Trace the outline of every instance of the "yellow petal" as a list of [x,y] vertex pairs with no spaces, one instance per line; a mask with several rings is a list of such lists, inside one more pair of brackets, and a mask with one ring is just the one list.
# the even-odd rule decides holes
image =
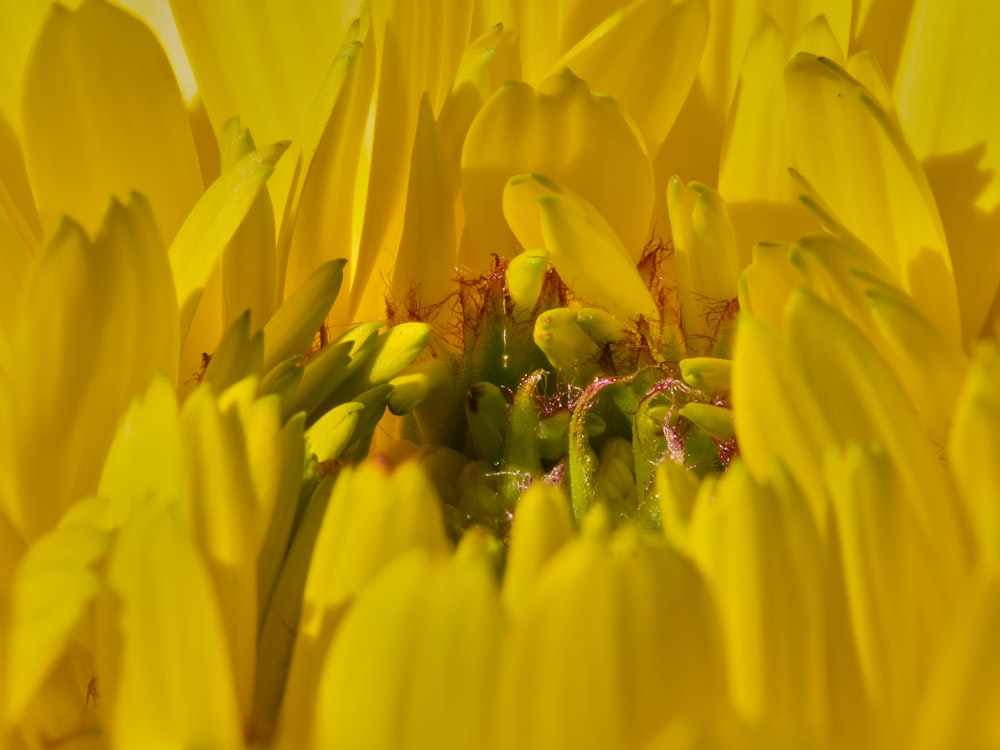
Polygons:
[[640,134],[611,98],[592,94],[585,83],[566,69],[542,83],[536,91],[524,83],[508,82],[501,86],[481,109],[469,129],[462,157],[462,193],[466,223],[460,247],[460,258],[473,268],[486,268],[491,252],[509,256],[517,245],[499,210],[505,185],[512,176],[530,172],[543,173],[578,194],[603,216],[632,259],[637,260],[647,238],[653,201],[653,178],[651,166]]
[[[809,380],[812,400],[819,404],[840,444],[851,440],[880,444],[900,469],[901,484],[907,491],[923,531],[936,540],[937,567],[948,580],[959,581],[966,561],[966,551],[951,489],[933,447],[922,431],[914,410],[898,380],[877,351],[853,326],[808,292],[801,290],[792,295],[788,310],[789,342]],[[817,331],[824,331],[823,338],[816,337]]]
[[217,180],[212,185],[198,201],[180,228],[170,247],[169,254],[181,316],[181,333],[186,336],[202,291],[214,266],[259,196],[277,161],[288,146],[287,142],[274,144],[248,154],[239,160]]
[[18,299],[36,255],[36,240],[11,202],[4,186],[0,183],[0,255],[5,271],[0,277],[0,332],[9,337],[13,329],[17,308]]
[[967,368],[967,359],[959,344],[945,334],[927,318],[908,297],[892,290],[884,290],[876,287],[868,291],[867,295],[876,322],[887,344],[886,358],[901,380],[927,434],[935,445],[944,445],[963,377]]
[[969,518],[969,525],[975,540],[977,556],[992,565],[1000,562],[1000,508],[994,500],[1000,490],[1000,476],[997,463],[989,458],[998,447],[997,420],[1000,416],[1000,394],[996,388],[1000,374],[1000,357],[995,344],[984,342],[977,347],[957,403],[952,431],[947,444],[947,456]]
[[1000,109],[988,91],[998,55],[991,30],[1000,25],[1000,13],[994,3],[980,2],[961,8],[916,1],[894,89],[902,129],[923,164],[940,209],[953,258],[961,308],[964,340],[968,343],[989,327],[984,325],[1000,281],[1000,260],[995,252],[995,239],[1000,233],[1000,180],[995,179],[1000,166],[997,149],[994,145],[1000,132]]
[[928,181],[893,120],[864,87],[830,61],[801,53],[789,63],[786,72],[788,103],[796,165],[840,221],[878,254],[937,324],[953,337],[959,334],[958,306],[948,247]]
[[231,661],[231,670],[241,714],[245,719],[249,716],[253,690],[258,618],[257,555],[262,525],[246,451],[246,440],[236,415],[223,413],[207,386],[201,386],[185,402],[181,415],[182,446],[188,481],[181,503],[183,516],[200,548],[215,586]]
[[421,100],[409,174],[405,216],[398,257],[392,280],[392,293],[396,300],[405,299],[408,293],[413,292],[418,306],[438,304],[455,288],[457,246],[454,209],[454,193],[438,126],[434,119],[429,98],[425,95]]
[[826,417],[810,391],[805,372],[765,322],[744,313],[740,316],[733,359],[732,392],[735,426],[741,457],[752,474],[760,480],[766,477],[775,458],[783,464],[806,493],[818,523],[825,517],[825,494],[820,479],[821,462],[820,453],[832,439],[833,433]]
[[302,614],[288,674],[288,687],[281,718],[281,746],[292,748],[306,746],[318,705],[314,697],[320,675],[320,668],[345,602],[357,594],[392,561],[410,550],[425,550],[432,555],[444,553],[446,545],[438,500],[419,463],[406,463],[390,475],[375,462],[367,462],[353,469],[345,469],[339,476],[317,539],[302,600]]
[[38,540],[23,558],[11,588],[11,606],[4,679],[8,688],[5,695],[4,722],[9,725],[17,723],[38,688],[68,647],[73,632],[86,616],[86,609],[100,588],[100,581],[92,566],[102,558],[108,546],[108,535],[96,529],[80,525],[60,527]]
[[306,353],[313,338],[323,322],[339,292],[343,277],[344,260],[333,260],[317,268],[296,292],[288,298],[268,322],[264,329],[265,348],[263,369],[265,374],[281,362],[291,357],[301,357]]
[[144,390],[157,371],[172,381],[176,380],[177,346],[177,311],[166,256],[147,203],[135,195],[127,206],[114,201],[93,244],[76,224],[64,222],[43,252],[22,302],[17,334],[12,343],[12,355],[19,365],[11,371],[12,417],[17,436],[15,465],[19,470],[21,516],[11,518],[30,538],[51,526],[69,503],[96,489],[100,468],[121,414],[134,395]]
[[997,714],[991,709],[1000,699],[1000,686],[992,657],[996,647],[995,635],[1000,624],[1000,581],[994,569],[973,582],[955,618],[955,624],[943,642],[934,668],[930,671],[924,696],[915,712],[908,746],[918,750],[948,747],[986,748],[1000,743],[1000,726],[997,722]]
[[235,694],[229,651],[216,594],[205,561],[182,526],[175,509],[140,511],[123,527],[112,550],[107,575],[115,599],[104,600],[96,618],[107,649],[99,666],[102,711],[107,718],[106,731],[113,745],[124,747],[193,746],[226,750],[243,745],[243,734]]
[[1000,128],[1000,110],[993,95],[994,71],[1000,63],[994,32],[1000,25],[1000,7],[987,0],[976,0],[960,7],[921,0],[914,2],[913,13],[895,81],[894,92],[902,128],[917,155],[922,158],[959,152],[987,143],[987,149],[981,167],[993,171],[990,187],[977,197],[980,208],[994,209],[1000,199],[1000,182],[995,178],[1000,162],[994,143]]
[[0,192],[5,209],[24,231],[26,240],[33,245],[37,244],[42,232],[26,169],[22,142],[15,130],[16,125],[0,115]]
[[48,0],[30,0],[26,2],[5,6],[0,11],[0,26],[3,30],[2,43],[0,43],[0,116],[18,130],[21,122],[21,93],[23,74],[32,44],[46,17],[50,4]]
[[786,121],[785,93],[782,73],[788,54],[788,44],[781,31],[770,17],[765,17],[749,44],[728,121],[719,172],[719,191],[729,202],[744,201],[787,202],[793,195],[787,169],[791,162],[791,148]]
[[742,271],[739,286],[739,304],[742,311],[751,313],[780,333],[784,327],[784,309],[791,291],[801,284],[801,277],[789,258],[791,246],[786,244],[760,243],[753,248],[753,262]]
[[[225,0],[207,5],[196,0],[172,0],[170,4],[182,41],[215,132],[221,132],[226,122],[238,115],[263,144],[291,138],[298,143],[305,133],[326,71],[340,50],[345,34],[360,3],[332,4],[321,2],[301,2],[290,8],[280,2],[269,2],[252,8],[241,3]],[[294,161],[280,165],[272,186],[277,215],[282,214],[293,175]]]
[[106,521],[110,528],[116,528],[137,509],[152,504],[151,498],[158,498],[167,502],[178,502],[182,494],[185,471],[178,414],[177,398],[171,385],[162,377],[156,377],[142,395],[137,395],[127,410],[108,450],[101,475],[98,494],[109,499]]
[[742,0],[713,0],[710,4],[711,25],[705,51],[701,61],[700,78],[713,105],[724,112],[728,109],[748,43],[758,29],[764,14],[768,14],[789,39],[794,39],[819,16],[824,15],[840,50],[848,49],[851,29],[852,3],[848,0],[810,0],[803,2],[792,0],[746,2]]
[[518,500],[511,531],[511,542],[503,582],[503,601],[505,609],[513,619],[522,617],[530,602],[539,575],[550,558],[572,537],[573,523],[567,498],[559,488],[544,482],[534,482]]
[[[639,0],[614,13],[592,30],[554,65],[550,74],[567,68],[588,82],[592,89],[608,93],[629,113],[643,135],[648,154],[656,155],[676,117],[697,73],[698,65],[708,32],[709,17],[707,0]],[[649,88],[650,73],[671,84]]]
[[725,644],[732,700],[739,715],[753,723],[780,716],[782,722],[809,735],[822,736],[827,727],[828,709],[826,673],[823,572],[820,538],[809,509],[798,490],[792,495],[779,494],[770,485],[755,482],[738,461],[716,485],[713,501],[697,504],[691,524],[691,552],[703,571],[719,608]]
[[[278,286],[291,294],[319,264],[337,257],[351,257],[351,268],[355,267],[354,238],[360,231],[364,205],[356,196],[363,195],[365,174],[358,171],[367,164],[363,140],[371,101],[376,63],[374,36],[370,14],[364,13],[351,24],[341,52],[329,66],[314,105],[295,166],[292,188],[281,222],[278,244],[278,268],[283,280]],[[348,306],[346,297],[338,307],[345,321]]]
[[534,242],[539,237],[562,281],[570,287],[578,298],[589,304],[603,306],[623,322],[641,315],[652,317],[656,310],[652,297],[642,280],[629,253],[606,219],[583,197],[541,175],[523,175],[510,180],[504,195],[504,209],[512,228],[524,242]]
[[[401,236],[404,203],[409,171],[409,157],[417,124],[420,97],[426,91],[433,111],[440,108],[450,87],[451,79],[470,37],[471,5],[462,0],[443,2],[418,2],[396,3],[391,6],[384,27],[380,73],[377,90],[371,160],[364,219],[356,261],[353,266],[350,306],[353,318],[361,308],[369,310],[383,302],[382,290],[368,281],[375,273],[389,274]],[[436,29],[433,39],[423,30]]]
[[499,662],[503,622],[496,587],[482,541],[477,552],[469,552],[468,544],[446,564],[429,565],[426,555],[410,554],[385,571],[360,597],[345,619],[325,662],[317,693],[316,747],[361,746],[376,748],[453,748],[484,747],[491,735],[496,686],[493,676]]
[[937,549],[937,540],[922,529],[900,483],[891,458],[879,447],[868,448],[852,441],[841,456],[831,454],[827,469],[840,549],[850,622],[855,640],[866,704],[877,719],[878,747],[899,745],[901,735],[919,694],[936,640],[952,609],[953,597],[958,587],[941,576],[932,548]]
[[[220,257],[219,267],[223,305],[222,324],[225,329],[246,311],[250,311],[250,319],[253,331],[259,329],[269,320],[277,305],[278,299],[274,218],[272,205],[266,191],[262,191],[257,197]],[[223,151],[221,169],[227,172],[239,159],[255,150],[254,142],[248,130],[240,128],[238,118],[228,124],[221,138]]]
[[153,33],[137,19],[101,0],[85,0],[75,12],[55,4],[49,13],[27,65],[24,86],[24,142],[28,171],[44,231],[53,232],[61,214],[71,215],[92,233],[99,226],[110,196],[124,197],[133,189],[148,197],[163,239],[170,242],[201,192],[200,166],[184,105],[169,63]]

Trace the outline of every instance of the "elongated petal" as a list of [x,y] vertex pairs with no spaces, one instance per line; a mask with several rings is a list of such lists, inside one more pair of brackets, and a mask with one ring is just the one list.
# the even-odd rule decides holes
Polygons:
[[734,707],[750,723],[779,715],[784,723],[806,733],[821,736],[828,724],[828,704],[824,649],[825,637],[822,557],[819,548],[819,536],[811,514],[797,489],[790,497],[778,494],[768,484],[755,482],[739,462],[717,483],[713,502],[698,503],[691,524],[691,552],[705,574],[720,612]]
[[506,610],[512,618],[520,618],[529,607],[538,577],[551,557],[572,537],[573,523],[567,499],[561,490],[554,486],[543,482],[534,482],[518,501],[511,533],[511,544],[503,584],[503,602]]
[[467,222],[460,249],[460,257],[473,268],[485,268],[491,253],[509,254],[516,241],[500,215],[502,195],[508,179],[517,174],[536,172],[560,182],[589,202],[605,219],[632,258],[637,260],[647,237],[653,200],[653,174],[641,135],[611,98],[592,94],[587,84],[566,70],[547,79],[536,91],[520,82],[506,82],[484,105],[469,129],[462,157],[462,194]]
[[152,32],[133,16],[101,0],[85,0],[76,11],[53,5],[26,67],[24,89],[24,139],[27,167],[45,233],[53,232],[61,214],[69,214],[92,233],[99,226],[111,196],[125,197],[131,189],[147,196],[164,241],[170,243],[201,192],[200,169],[186,111],[169,62]]
[[[272,204],[266,191],[261,191],[221,255],[219,269],[224,305],[222,320],[225,328],[245,312],[249,310],[254,330],[261,328],[269,320],[278,302],[275,226]],[[228,125],[221,138],[223,153],[221,167],[223,172],[227,171],[243,157],[255,150],[254,142],[249,130],[240,127],[239,119],[233,119]]]
[[454,286],[453,279],[456,275],[457,246],[454,209],[454,191],[438,126],[434,119],[429,99],[426,95],[421,100],[410,168],[405,217],[398,258],[393,276],[392,287],[395,299],[404,299],[411,290],[415,294],[418,304],[435,304],[444,299]]
[[957,588],[941,578],[931,549],[932,537],[922,530],[905,492],[901,490],[891,459],[883,450],[850,443],[841,457],[832,454],[827,468],[837,528],[850,621],[861,670],[865,701],[877,719],[878,745],[896,745],[919,694],[936,640],[948,616]]
[[788,42],[771,17],[765,17],[749,43],[733,105],[730,109],[719,172],[719,192],[729,201],[786,201],[792,198],[792,185],[786,172],[792,156],[786,117],[785,94],[782,74],[788,57]]
[[832,440],[833,434],[827,418],[810,394],[806,373],[790,355],[772,330],[756,317],[744,313],[740,318],[733,360],[732,387],[735,427],[742,457],[751,473],[758,478],[766,477],[774,459],[778,458],[807,493],[817,521],[825,516],[825,494],[820,481],[821,460],[818,451]]
[[[14,464],[20,484],[21,517],[11,518],[30,537],[50,527],[69,503],[96,489],[103,460],[120,417],[132,397],[144,389],[157,371],[165,374],[170,381],[176,380],[177,346],[177,311],[166,256],[147,203],[134,195],[126,207],[114,202],[93,244],[76,224],[64,222],[43,252],[24,298],[12,351],[19,366],[11,372],[12,416],[17,435]],[[61,471],[48,470],[58,464]]]
[[937,324],[952,336],[959,336],[958,306],[947,242],[928,181],[891,116],[863,86],[830,61],[801,53],[786,67],[789,112],[796,166],[834,213],[855,234],[878,254]]
[[239,160],[207,190],[187,217],[170,246],[170,261],[175,281],[178,304],[181,311],[181,333],[186,335],[203,288],[222,253],[239,228],[261,192],[277,161],[289,145],[285,142],[266,147],[248,154]]
[[[439,110],[450,87],[451,79],[470,37],[471,5],[463,0],[423,1],[391,4],[384,27],[370,170],[364,219],[356,261],[353,270],[350,304],[352,312],[382,304],[382,292],[368,281],[380,272],[387,275],[395,258],[394,252],[385,253],[385,248],[395,249],[399,246],[409,171],[409,159],[417,124],[420,98],[426,91],[433,110]],[[433,39],[422,30],[436,29]]]
[[[967,554],[951,490],[932,446],[921,430],[913,405],[909,403],[902,387],[881,356],[856,329],[815,297],[803,290],[794,293],[789,304],[789,341],[809,379],[809,386],[841,445],[850,440],[880,444],[900,469],[900,484],[908,492],[923,533],[934,537],[938,561],[936,570],[954,586],[962,578]],[[826,333],[822,340],[816,336],[818,330]]]
[[183,516],[200,548],[213,581],[222,619],[241,717],[249,717],[253,689],[258,617],[257,566],[258,546],[263,526],[246,452],[246,440],[236,415],[222,413],[210,390],[204,386],[195,390],[187,400],[181,413],[182,444],[189,483],[182,498]]
[[24,223],[15,206],[11,203],[3,185],[0,185],[0,257],[3,263],[5,272],[0,276],[0,332],[9,337],[12,331],[17,309],[18,299],[27,278],[35,257],[36,247],[35,239]]
[[[281,222],[278,244],[278,267],[284,281],[280,284],[289,294],[298,287],[319,264],[337,257],[352,257],[352,270],[355,264],[353,235],[359,230],[365,207],[355,196],[361,191],[358,170],[366,166],[363,138],[374,85],[376,58],[373,27],[368,12],[351,24],[343,49],[330,65],[312,111],[295,167],[292,188]],[[339,315],[346,319],[348,304],[345,298],[338,307]]]

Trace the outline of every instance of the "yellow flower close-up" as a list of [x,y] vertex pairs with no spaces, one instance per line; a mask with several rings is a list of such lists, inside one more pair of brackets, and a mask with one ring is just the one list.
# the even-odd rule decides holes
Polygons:
[[0,3],[0,749],[578,748],[655,750],[1000,748],[1000,120],[1000,4],[989,0],[347,0],[10,0]]

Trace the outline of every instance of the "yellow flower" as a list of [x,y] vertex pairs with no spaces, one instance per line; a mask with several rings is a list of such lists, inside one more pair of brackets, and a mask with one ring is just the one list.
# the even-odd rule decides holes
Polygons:
[[[998,693],[990,634],[997,626],[997,353],[998,113],[991,87],[1000,14],[987,0],[945,7],[931,0],[763,4],[694,0],[530,4],[513,0],[344,3],[129,2],[137,16],[103,0],[83,0],[76,9],[39,3],[0,11],[14,41],[0,55],[0,302],[0,744],[16,747],[719,747],[962,747],[1000,744],[989,709]],[[401,325],[354,324],[383,312]],[[192,71],[182,94],[171,69]]]

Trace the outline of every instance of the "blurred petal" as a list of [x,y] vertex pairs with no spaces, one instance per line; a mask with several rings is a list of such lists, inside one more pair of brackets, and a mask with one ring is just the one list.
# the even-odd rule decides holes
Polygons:
[[711,502],[697,503],[691,523],[691,553],[704,573],[717,604],[724,637],[732,700],[736,711],[751,724],[780,716],[780,724],[796,729],[803,736],[823,737],[829,722],[825,654],[825,605],[822,586],[824,573],[819,536],[813,518],[797,487],[787,495],[764,483],[756,483],[740,463],[735,463],[718,483]]
[[108,581],[115,598],[103,602],[97,616],[109,649],[100,665],[102,710],[108,718],[106,727],[111,743],[123,747],[193,746],[226,750],[244,745],[233,681],[230,657],[215,591],[205,562],[182,526],[175,509],[139,511],[120,531],[108,564]]
[[992,567],[1000,563],[1000,507],[996,500],[1000,495],[1000,467],[992,458],[1000,448],[1000,437],[995,426],[1000,423],[1000,356],[994,343],[983,342],[976,348],[968,373],[959,395],[951,434],[947,446],[947,455],[969,519],[969,526],[975,541],[977,556]]
[[533,482],[518,501],[511,532],[511,540],[503,584],[503,601],[506,612],[514,619],[521,618],[531,602],[539,574],[552,556],[572,538],[573,523],[567,499],[559,488],[544,482]]
[[317,706],[316,747],[363,746],[375,748],[457,748],[484,747],[492,734],[491,722],[496,690],[494,675],[499,664],[503,618],[483,539],[471,539],[446,563],[433,564],[425,554],[413,553],[392,564],[360,597],[343,622],[324,663],[316,697]]
[[38,540],[23,558],[12,587],[7,661],[4,665],[4,679],[9,687],[5,695],[4,722],[9,725],[16,724],[42,682],[68,647],[73,632],[85,618],[87,607],[100,589],[100,581],[92,567],[106,552],[108,541],[107,534],[81,525],[60,527]]
[[923,697],[914,715],[915,720],[910,733],[911,743],[907,746],[919,750],[929,750],[946,747],[986,748],[1000,744],[1000,726],[997,722],[997,715],[992,709],[1000,698],[1000,684],[991,658],[983,658],[995,649],[995,635],[1000,625],[1000,578],[994,568],[970,585],[966,599],[958,610],[954,625],[943,642],[935,666],[930,672]]
[[765,323],[751,315],[741,314],[733,360],[732,395],[740,454],[750,472],[758,479],[766,478],[775,457],[785,466],[807,495],[818,525],[825,516],[825,495],[820,482],[821,460],[818,450],[832,440],[832,432],[826,416],[810,393],[807,375]]
[[[314,716],[332,710],[335,704],[314,699],[323,664],[345,604],[362,591],[390,562],[412,550],[424,550],[433,555],[444,553],[447,544],[436,495],[419,463],[406,463],[390,475],[374,462],[367,462],[354,469],[346,469],[339,476],[318,536],[302,600],[302,617],[298,624],[280,723],[280,746],[294,748],[327,743],[310,741]],[[376,679],[393,678],[390,673]],[[366,730],[374,729],[372,725],[364,724]]]
[[169,63],[152,32],[133,16],[100,0],[85,0],[75,12],[53,4],[27,65],[24,87],[24,145],[28,170],[44,230],[51,234],[62,214],[69,214],[91,232],[97,230],[111,196],[125,197],[131,189],[146,195],[165,243],[171,241],[202,190],[199,163],[184,104]]
[[11,520],[30,538],[51,527],[69,503],[96,489],[101,466],[120,417],[133,396],[143,390],[157,371],[176,380],[178,330],[176,303],[166,256],[147,203],[134,194],[129,205],[113,202],[97,237],[91,242],[77,225],[64,221],[42,254],[25,294],[11,351],[19,366],[10,373],[14,425],[17,437],[13,462],[20,484],[20,508]]

